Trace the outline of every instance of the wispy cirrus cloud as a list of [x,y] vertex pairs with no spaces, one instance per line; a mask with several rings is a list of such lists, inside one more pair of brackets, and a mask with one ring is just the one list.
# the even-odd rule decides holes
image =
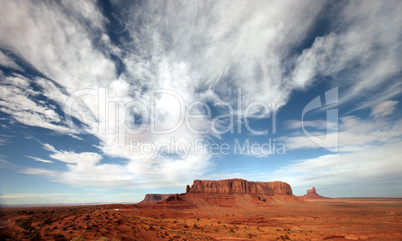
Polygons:
[[396,109],[396,105],[398,104],[398,101],[386,101],[377,105],[372,109],[371,116],[373,116],[376,118],[386,116],[392,114],[395,109]]
[[[304,49],[302,53],[297,59],[295,71],[293,73],[293,77],[296,81],[309,82],[320,76],[329,76],[338,80],[336,82],[340,87],[349,86],[340,99],[340,103],[348,102],[352,99],[364,96],[368,93],[379,92],[383,94],[375,97],[381,100],[383,95],[389,95],[389,91],[386,89],[387,84],[393,84],[401,69],[400,63],[401,57],[398,53],[402,50],[402,45],[399,40],[402,33],[399,27],[402,19],[398,12],[402,9],[401,5],[394,2],[373,2],[368,1],[360,3],[352,2],[347,4],[343,9],[340,15],[341,21],[337,21],[338,27],[334,31],[327,35],[316,38],[311,48]],[[399,86],[395,91],[400,94],[402,90]],[[380,39],[375,36],[387,36]],[[383,15],[389,17],[379,19]],[[391,26],[385,29],[384,26]]]
[[20,67],[17,63],[16,63],[14,59],[13,59],[7,55],[5,55],[0,49],[0,65],[17,70],[22,71],[21,65]]
[[[312,132],[317,137],[325,141],[323,145],[318,145],[309,139],[309,137],[300,132],[296,132],[288,136],[278,138],[285,142],[288,150],[325,148],[329,150],[334,149],[339,147],[340,152],[346,151],[347,153],[352,146],[359,147],[374,145],[391,144],[400,141],[402,137],[402,125],[398,122],[389,121],[384,119],[364,120],[355,116],[347,116],[340,119],[339,131],[335,132],[322,132],[320,127],[318,132]],[[294,120],[292,123],[296,123]],[[315,127],[313,124],[311,127]],[[310,123],[315,123],[314,121]]]
[[20,193],[18,194],[9,194],[1,195],[0,198],[3,199],[21,199],[40,198],[49,198],[54,197],[67,196],[72,194],[70,193],[50,193],[46,194],[32,193]]
[[[121,34],[115,37],[108,28],[109,21],[95,2],[79,1],[71,3],[21,1],[1,1],[0,18],[0,48],[8,51],[1,51],[0,60],[2,65],[17,69],[17,65],[7,53],[11,53],[34,68],[38,76],[28,78],[15,73],[2,77],[0,110],[21,124],[44,128],[79,139],[79,134],[91,134],[99,140],[99,153],[57,150],[48,146],[49,157],[64,163],[68,169],[57,181],[74,185],[115,186],[140,185],[158,185],[154,180],[165,185],[180,185],[204,174],[214,165],[211,154],[205,151],[201,156],[194,153],[184,157],[171,146],[168,155],[158,155],[156,159],[150,155],[138,153],[133,156],[129,141],[133,139],[154,145],[168,142],[172,138],[186,144],[198,138],[207,142],[212,138],[221,137],[218,133],[199,134],[183,126],[169,133],[154,135],[149,125],[139,133],[134,133],[141,123],[154,124],[161,130],[174,126],[183,113],[179,105],[188,106],[197,101],[207,101],[213,104],[223,100],[233,105],[235,114],[242,114],[249,102],[258,101],[267,105],[274,103],[279,107],[285,105],[293,91],[306,89],[321,77],[331,77],[334,84],[346,88],[346,93],[340,101],[349,101],[356,96],[361,96],[379,88],[381,93],[376,98],[386,101],[390,96],[385,87],[401,69],[400,65],[401,5],[381,2],[347,3],[336,11],[326,32],[314,38],[310,45],[307,34],[315,28],[322,14],[331,4],[303,1],[258,1],[246,2],[238,1],[200,2],[196,4],[169,0],[165,5],[157,1],[149,1],[140,6],[123,3],[112,3],[118,9],[125,8],[119,13]],[[353,118],[343,118],[345,131],[340,134],[358,143],[366,143],[370,136],[348,131],[348,124],[353,123]],[[209,129],[211,118],[205,115],[191,124],[196,129]],[[288,138],[290,148],[312,148],[304,139]],[[126,159],[126,164],[106,164],[101,161],[106,157],[116,157]],[[51,170],[29,169],[25,173],[54,177]],[[245,106],[237,106],[238,90]],[[171,90],[151,96],[151,90]],[[202,108],[193,108],[197,114],[202,113]],[[150,106],[154,107],[154,115],[150,117]],[[399,88],[393,96],[401,93]],[[120,110],[118,103],[124,105]]]
[[41,158],[30,156],[26,156],[36,161],[46,163],[55,163],[53,161],[47,160]]

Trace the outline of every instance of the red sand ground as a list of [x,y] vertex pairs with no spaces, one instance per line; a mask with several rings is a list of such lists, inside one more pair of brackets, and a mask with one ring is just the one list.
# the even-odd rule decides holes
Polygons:
[[53,207],[15,208],[2,209],[0,220],[0,240],[34,240],[36,236],[42,240],[183,240],[335,240],[402,240],[402,199],[328,199],[305,201],[290,198],[273,197],[262,202],[257,202],[255,197],[247,195],[229,195],[218,201],[214,200],[207,201],[191,197],[171,203],[134,205],[112,205]]

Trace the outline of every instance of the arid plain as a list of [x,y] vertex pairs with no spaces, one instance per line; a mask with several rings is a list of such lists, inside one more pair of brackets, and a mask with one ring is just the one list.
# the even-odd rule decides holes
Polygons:
[[[246,188],[251,193],[223,193],[222,189],[214,189],[213,194],[203,187],[206,193],[199,192],[197,188],[193,193],[189,188],[185,194],[174,195],[161,202],[155,203],[99,205],[87,206],[78,206],[6,208],[2,209],[0,229],[1,235],[0,240],[191,240],[402,240],[402,198],[351,198],[337,199],[296,197],[292,194],[257,194],[246,184]],[[240,192],[236,187],[235,182],[241,182],[235,179],[230,185],[228,192]]]

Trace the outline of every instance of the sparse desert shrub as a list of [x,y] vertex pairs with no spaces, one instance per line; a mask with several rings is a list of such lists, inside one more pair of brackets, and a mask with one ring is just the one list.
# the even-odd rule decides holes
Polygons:
[[102,237],[96,240],[97,241],[108,241],[110,240],[106,237]]
[[257,235],[250,233],[247,235],[249,239],[252,239],[253,237],[257,237]]
[[54,240],[57,241],[67,241],[66,237],[62,234],[54,234],[53,237]]
[[70,240],[73,241],[85,241],[84,237],[81,235],[79,235],[77,236]]
[[[23,229],[24,229],[24,234],[30,235],[34,233],[35,231],[35,227],[32,226],[32,221],[33,223],[32,217],[29,218],[24,220],[18,219],[15,223]],[[27,237],[27,239],[31,239],[29,238]],[[31,237],[35,237],[35,234],[34,236]]]
[[235,233],[234,229],[232,228],[228,231],[231,233]]
[[53,223],[53,222],[52,218],[49,217],[47,218],[43,221],[43,225],[49,225]]
[[287,235],[283,235],[285,236],[280,236],[278,237],[282,240],[290,240],[290,237]]
[[0,231],[0,240],[11,240],[12,237],[10,233],[2,231],[1,233]]
[[38,231],[33,231],[35,232],[32,232],[24,237],[26,238],[26,239],[34,241],[38,241],[42,239],[41,235],[40,234]]

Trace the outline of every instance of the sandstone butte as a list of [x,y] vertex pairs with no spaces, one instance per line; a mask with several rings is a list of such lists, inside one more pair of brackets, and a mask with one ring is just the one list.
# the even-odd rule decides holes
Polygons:
[[292,190],[290,185],[284,182],[279,181],[269,182],[255,182],[249,181],[242,179],[229,179],[225,180],[212,181],[194,180],[193,185],[190,187],[188,184],[186,188],[186,193],[193,193],[216,194],[251,194],[272,195],[283,194],[292,195]]
[[307,192],[308,193],[303,196],[301,196],[301,198],[306,199],[329,199],[326,197],[322,196],[318,194],[317,195],[316,189],[314,186],[312,189],[308,189]]
[[173,195],[174,194],[146,194],[144,199],[140,202],[140,204],[149,203],[157,203],[162,201]]
[[213,180],[194,180],[192,186],[187,185],[186,189],[186,193],[178,194],[173,195],[161,202],[156,203],[161,208],[167,205],[170,208],[178,208],[182,209],[191,208],[202,208],[215,206],[226,207],[254,207],[267,206],[284,202],[303,202],[301,199],[293,195],[291,186],[284,182],[279,181],[267,182],[254,182],[241,179]]

